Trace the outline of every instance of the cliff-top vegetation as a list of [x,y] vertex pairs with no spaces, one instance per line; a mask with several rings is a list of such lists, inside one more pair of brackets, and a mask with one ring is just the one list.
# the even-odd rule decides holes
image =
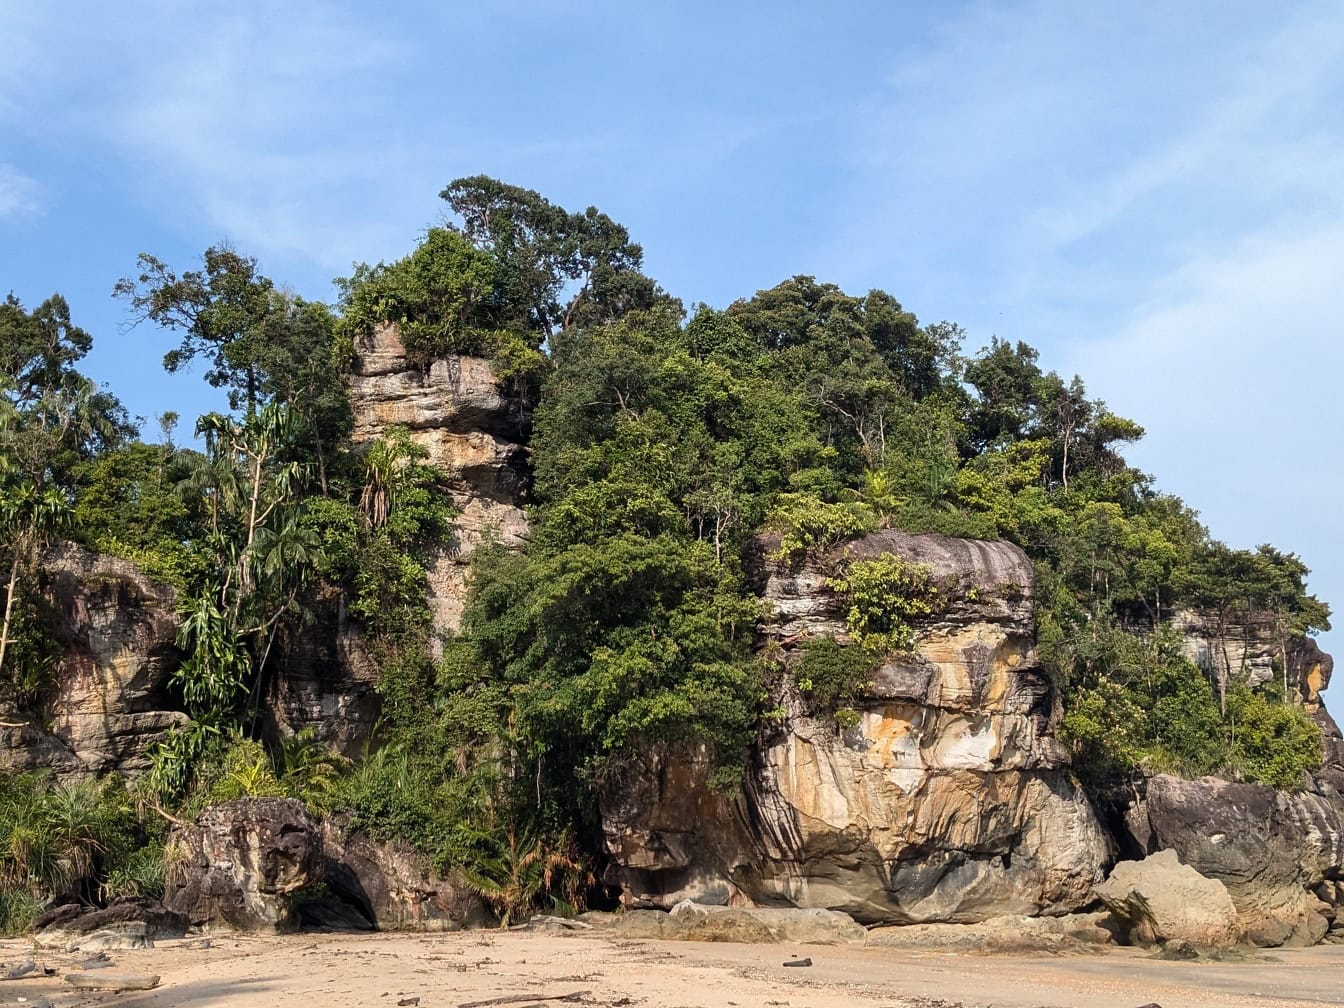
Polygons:
[[[575,214],[525,190],[480,177],[455,181],[442,192],[454,216],[396,263],[356,266],[332,306],[290,295],[235,249],[208,248],[198,267],[180,272],[148,253],[116,288],[132,319],[171,328],[181,341],[162,363],[171,372],[200,359],[207,383],[227,391],[233,412],[197,418],[197,440],[175,441],[176,416],[160,416],[158,441],[144,441],[118,401],[78,370],[91,342],[58,294],[30,309],[11,297],[0,308],[0,710],[41,718],[57,658],[40,556],[59,537],[128,558],[178,590],[183,615],[176,689],[191,721],[159,746],[147,777],[79,800],[111,803],[93,873],[127,872],[156,833],[125,825],[130,804],[179,812],[209,794],[294,794],[319,811],[343,809],[378,834],[402,836],[502,892],[522,861],[576,865],[596,848],[594,786],[652,740],[706,748],[729,787],[772,707],[772,670],[754,645],[763,608],[747,583],[749,551],[762,531],[775,532],[786,555],[817,551],[881,527],[1012,540],[1036,562],[1039,646],[1061,696],[1077,769],[1098,799],[1142,770],[1224,774],[1293,788],[1322,758],[1319,733],[1295,702],[1286,667],[1288,641],[1328,627],[1328,608],[1308,593],[1303,562],[1270,547],[1232,549],[1211,536],[1192,509],[1124,460],[1143,430],[1040,362],[1030,345],[993,340],[976,350],[953,322],[922,322],[884,290],[855,294],[801,275],[720,308],[684,305],[642,272],[642,252],[623,228],[593,208]],[[344,380],[359,340],[390,324],[418,363],[460,353],[490,357],[531,420],[531,536],[521,550],[478,550],[462,630],[436,642],[426,595],[426,558],[454,535],[443,477],[401,430],[355,445]],[[383,720],[363,759],[342,761],[315,744],[277,744],[265,702],[289,655],[335,598],[357,619],[379,665]],[[835,574],[856,644],[816,641],[797,670],[803,692],[838,715],[858,701],[877,654],[906,647],[932,589],[916,568],[874,564]],[[1228,628],[1256,615],[1281,642],[1275,678],[1257,686],[1194,666],[1182,653],[1169,621],[1189,608]],[[29,855],[0,862],[0,906],[22,915],[50,872]],[[40,822],[71,798],[48,781],[5,781],[2,800]],[[574,893],[573,878],[555,879],[552,896]]]

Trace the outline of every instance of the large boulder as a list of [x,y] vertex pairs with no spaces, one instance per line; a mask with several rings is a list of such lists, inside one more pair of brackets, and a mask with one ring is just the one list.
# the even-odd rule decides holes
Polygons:
[[492,926],[497,923],[486,902],[455,873],[444,875],[434,870],[428,859],[411,845],[396,841],[378,841],[362,828],[352,828],[346,816],[330,816],[322,825],[324,881],[333,894],[354,907],[378,928],[386,930],[452,931],[467,928]]
[[297,928],[293,894],[322,880],[322,833],[301,802],[292,799],[260,798],[230,801],[208,808],[191,824],[175,828],[166,847],[165,906],[184,915],[195,925],[228,925],[239,930],[279,932]]
[[726,794],[708,787],[711,766],[703,753],[648,748],[640,760],[610,773],[600,795],[607,849],[613,861],[608,881],[620,886],[626,906],[667,909],[684,898],[704,903],[821,908],[842,911],[865,923],[974,922],[1008,914],[1060,914],[1084,907],[1112,854],[1109,839],[1068,768],[1068,754],[1058,742],[1059,703],[1035,652],[1032,597],[1035,573],[1024,552],[1012,545],[888,531],[864,537],[827,555],[792,564],[772,559],[777,541],[762,540],[758,590],[778,616],[763,629],[788,666],[805,640],[825,634],[845,640],[844,609],[826,584],[838,561],[891,555],[929,567],[947,603],[918,625],[913,653],[893,656],[878,669],[848,728],[808,706],[796,690],[782,688],[778,729],[757,744],[740,790]]
[[[1319,942],[1333,919],[1334,880],[1344,876],[1344,837],[1338,796],[1328,792],[1281,792],[1267,786],[1212,779],[1186,780],[1169,776],[1149,777],[1142,796],[1128,811],[1124,820],[1132,845],[1141,853],[1169,850],[1200,874],[1223,883],[1230,895],[1247,939],[1260,946],[1303,946]],[[1332,897],[1330,902],[1321,901],[1322,894]]]
[[186,934],[189,923],[187,915],[168,909],[160,901],[144,898],[123,898],[115,901],[105,908],[92,908],[86,905],[64,904],[47,910],[34,921],[33,930],[40,942],[47,944],[79,938],[98,932],[128,925],[139,925],[149,941],[180,938]]
[[1205,949],[1228,948],[1238,944],[1242,936],[1237,911],[1225,886],[1217,880],[1206,878],[1190,866],[1181,863],[1174,851],[1168,850],[1153,854],[1141,861],[1118,862],[1110,876],[1094,890],[1111,912],[1120,919],[1132,944],[1159,945],[1177,941]]
[[178,622],[175,591],[169,586],[151,579],[129,561],[92,552],[71,542],[51,546],[43,556],[43,575],[54,618],[54,633],[59,649],[50,687],[39,710],[22,712],[0,701],[0,772],[50,769],[63,778],[99,775],[112,771],[135,773],[148,768],[148,752],[172,728],[188,720],[170,694],[169,681],[181,658],[175,643]]

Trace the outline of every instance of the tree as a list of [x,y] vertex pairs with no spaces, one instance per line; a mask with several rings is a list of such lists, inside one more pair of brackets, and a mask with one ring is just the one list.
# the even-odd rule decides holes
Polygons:
[[483,175],[454,180],[440,194],[461,220],[460,231],[478,247],[488,252],[498,265],[501,323],[514,330],[539,332],[547,341],[564,328],[613,321],[630,311],[649,309],[660,301],[672,301],[641,271],[642,249],[630,240],[628,230],[592,206],[582,213],[572,213],[548,201],[539,194]]
[[128,301],[132,315],[132,326],[146,320],[183,334],[180,346],[164,355],[163,367],[173,374],[200,356],[208,357],[209,367],[204,376],[213,387],[228,389],[231,408],[242,408],[252,417],[261,403],[263,374],[258,364],[260,345],[266,339],[260,327],[270,310],[274,284],[258,272],[257,261],[226,246],[209,247],[202,256],[202,269],[177,274],[158,258],[146,252],[138,256],[139,277],[118,280],[113,295]]

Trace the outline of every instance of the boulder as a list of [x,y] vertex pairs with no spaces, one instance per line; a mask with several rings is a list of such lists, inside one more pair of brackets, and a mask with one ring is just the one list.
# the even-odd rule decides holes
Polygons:
[[1132,845],[1141,853],[1172,850],[1184,864],[1225,885],[1238,912],[1241,928],[1248,941],[1263,947],[1311,945],[1318,942],[1328,929],[1339,894],[1332,881],[1344,872],[1344,837],[1339,796],[1310,792],[1288,793],[1261,785],[1229,782],[1213,778],[1190,780],[1157,775],[1147,780],[1142,798],[1127,811],[1125,825]]
[[183,938],[189,926],[187,915],[166,908],[160,901],[144,898],[126,898],[115,901],[105,908],[98,909],[76,904],[65,904],[46,911],[35,920],[33,929],[39,941],[45,943],[70,941],[96,932],[129,924],[139,925],[149,941]]
[[352,828],[347,817],[336,815],[322,823],[323,867],[324,881],[333,894],[353,907],[378,928],[388,930],[448,931],[497,925],[496,919],[483,899],[455,873],[444,875],[434,870],[428,859],[407,842],[377,840],[362,828]]
[[191,824],[174,829],[166,848],[165,904],[197,925],[225,924],[240,930],[277,932],[291,930],[297,926],[291,894],[322,880],[322,833],[301,802],[292,799],[262,798],[235,800],[208,808]]
[[635,910],[618,915],[598,925],[622,937],[752,944],[771,943],[838,945],[846,944],[863,945],[867,938],[866,930],[845,914],[825,910],[757,907],[729,907],[697,904],[683,900],[670,912]]
[[1144,946],[1183,941],[1197,948],[1227,948],[1238,944],[1242,936],[1236,909],[1226,888],[1221,882],[1204,877],[1193,868],[1180,862],[1174,851],[1166,850],[1153,854],[1141,861],[1125,861],[1117,864],[1108,878],[1096,888],[1096,894],[1120,921],[1130,942]]
[[684,898],[703,903],[833,909],[867,924],[980,921],[1007,914],[1059,914],[1083,908],[1113,855],[1110,840],[1068,768],[1069,756],[1058,740],[1059,701],[1038,660],[1034,644],[1033,567],[1023,551],[1008,543],[972,541],[886,530],[793,564],[776,558],[777,540],[765,536],[758,544],[757,588],[777,616],[762,629],[788,668],[807,639],[827,635],[845,641],[844,608],[826,585],[838,562],[890,555],[929,567],[946,603],[917,625],[913,652],[887,657],[856,706],[853,723],[843,727],[831,713],[814,710],[786,679],[775,698],[783,717],[752,753],[740,791],[726,794],[707,786],[713,767],[705,753],[648,746],[638,760],[610,772],[598,794],[611,867],[606,881],[620,887],[626,907],[667,909]]
[[734,908],[699,904],[686,900],[675,905],[668,915],[674,920],[687,922],[692,940],[731,941],[756,939],[725,937],[707,937],[711,935],[730,935],[758,930],[756,924],[763,926],[769,934],[767,941],[823,945],[866,944],[867,930],[846,914],[829,910],[770,907],[750,907]]

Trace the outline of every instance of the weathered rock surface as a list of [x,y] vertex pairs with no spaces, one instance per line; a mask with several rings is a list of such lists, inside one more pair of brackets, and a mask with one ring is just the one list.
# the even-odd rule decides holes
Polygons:
[[495,925],[496,920],[483,899],[458,878],[435,873],[427,859],[407,843],[377,841],[361,829],[351,829],[346,818],[337,815],[323,822],[324,878],[328,888],[382,930],[448,931]]
[[599,925],[604,929],[622,937],[733,943],[778,943],[834,945],[864,945],[867,939],[867,930],[845,914],[826,910],[749,907],[732,908],[682,901],[670,912],[637,910],[615,916]]
[[987,954],[1077,954],[1094,953],[1115,942],[1114,929],[1117,923],[1109,912],[1095,912],[1052,917],[1005,916],[973,924],[929,924],[874,928],[868,932],[868,946],[908,950],[935,950]]
[[147,768],[147,752],[170,728],[187,720],[167,693],[168,678],[181,659],[174,642],[178,624],[174,592],[167,586],[150,580],[131,562],[94,553],[72,543],[61,543],[48,550],[43,560],[61,653],[48,699],[39,715],[25,718],[16,709],[0,707],[0,770],[15,771],[49,768],[62,776],[85,776],[110,772],[135,773]]
[[1123,925],[1131,943],[1149,945],[1178,941],[1186,942],[1197,948],[1224,948],[1236,945],[1243,938],[1237,911],[1225,886],[1217,880],[1205,877],[1188,865],[1182,864],[1174,850],[1163,850],[1140,861],[1119,862],[1105,881],[1096,887],[1096,893]]
[[230,801],[205,809],[192,825],[175,828],[166,847],[165,906],[182,914],[194,925],[226,924],[240,930],[277,932],[294,929],[296,921],[290,895],[322,879],[322,834],[301,803],[293,799],[261,798]]
[[354,758],[361,755],[381,715],[381,701],[377,691],[378,667],[356,622],[347,615],[343,597],[338,594],[318,600],[315,620],[294,637],[291,648],[282,656],[279,671],[270,684],[268,709],[275,734],[291,736],[307,729],[343,756]]
[[507,545],[516,545],[527,537],[527,522],[522,507],[527,491],[526,443],[530,422],[529,404],[512,394],[489,360],[456,355],[422,366],[409,358],[393,325],[382,325],[357,344],[349,391],[355,418],[354,441],[372,441],[393,425],[407,427],[413,440],[427,450],[429,461],[447,474],[449,491],[457,511],[456,542],[451,550],[430,559],[427,565],[436,629],[456,629],[463,610],[468,557],[486,537],[494,536]]
[[180,938],[185,935],[189,925],[186,915],[169,909],[159,901],[143,898],[128,898],[115,901],[105,908],[97,909],[77,904],[65,904],[46,911],[34,921],[33,930],[42,942],[67,941],[107,929],[129,924],[139,925],[149,941]]
[[1344,838],[1338,798],[1315,792],[1286,793],[1264,786],[1205,778],[1194,781],[1157,775],[1147,780],[1144,796],[1126,813],[1126,826],[1136,848],[1144,854],[1164,849],[1175,853],[1184,864],[1225,885],[1237,909],[1242,930],[1249,940],[1260,946],[1307,945],[1317,943],[1334,921],[1337,891],[1333,880],[1344,877]]
[[[710,768],[695,754],[654,752],[607,781],[601,796],[606,844],[615,864],[608,880],[621,885],[626,905],[666,908],[687,897],[705,903],[830,908],[867,923],[971,922],[1009,914],[1063,913],[1085,906],[1110,857],[1109,841],[1089,804],[1067,771],[1067,757],[1055,737],[1059,706],[1033,650],[1032,564],[1015,546],[886,531],[843,547],[858,560],[888,553],[929,566],[951,600],[942,612],[918,625],[915,652],[880,667],[852,729],[840,730],[834,717],[814,714],[794,692],[779,698],[786,711],[780,730],[758,747],[740,793],[722,796],[704,786]],[[828,633],[844,639],[843,613],[824,583],[838,553],[794,567],[766,561],[761,572],[762,594],[780,616],[769,629],[788,656],[808,636]]]
[[[393,426],[402,426],[447,478],[446,490],[457,513],[452,543],[444,550],[423,558],[428,577],[429,599],[436,631],[457,629],[463,612],[470,557],[483,541],[492,537],[511,547],[526,539],[527,442],[531,406],[513,394],[487,359],[455,356],[425,364],[408,357],[393,325],[381,325],[369,336],[358,340],[348,388],[354,419],[353,442],[373,441]],[[382,710],[376,688],[378,670],[356,621],[347,617],[342,598],[323,599],[323,609],[312,630],[301,635],[285,655],[283,672],[271,683],[270,708],[276,732],[291,735],[307,728],[344,755],[357,756],[372,733]]]

